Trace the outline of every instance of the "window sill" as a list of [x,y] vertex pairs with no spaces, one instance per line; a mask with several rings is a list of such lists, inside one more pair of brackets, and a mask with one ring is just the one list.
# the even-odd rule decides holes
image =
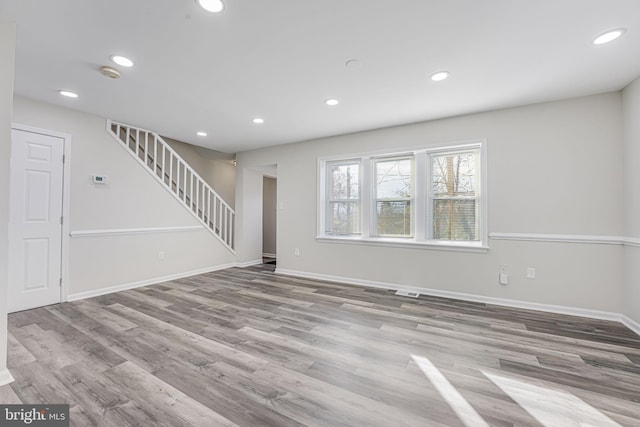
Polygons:
[[317,236],[316,241],[323,243],[352,244],[359,245],[405,248],[465,252],[484,253],[489,252],[489,247],[479,242],[435,241],[436,240],[426,241],[417,241],[412,239],[392,238],[375,238],[373,237],[365,238],[350,236]]

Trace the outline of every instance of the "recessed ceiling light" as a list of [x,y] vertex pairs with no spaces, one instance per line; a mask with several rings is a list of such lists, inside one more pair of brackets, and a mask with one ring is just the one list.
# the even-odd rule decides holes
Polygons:
[[134,65],[132,61],[128,58],[127,58],[123,56],[115,55],[111,57],[111,58],[113,62],[124,67],[131,67]]
[[207,133],[203,131],[198,131],[196,134],[199,136],[203,137],[207,136]]
[[224,5],[222,1],[220,0],[196,0],[197,3],[205,10],[209,12],[216,13],[220,12],[224,9]]
[[598,36],[593,40],[593,44],[598,45],[604,44],[612,41],[618,38],[623,35],[626,30],[623,28],[618,28],[620,29],[611,30],[604,33]]
[[60,95],[71,98],[78,98],[78,94],[77,94],[73,92],[64,90],[60,90],[59,93]]
[[325,102],[326,105],[331,106],[335,106],[339,104],[339,101],[336,99],[327,99]]
[[431,77],[431,80],[436,81],[441,81],[447,79],[450,75],[450,73],[446,71],[435,72]]
[[255,118],[251,121],[255,124],[260,124],[264,123],[264,119],[260,118]]

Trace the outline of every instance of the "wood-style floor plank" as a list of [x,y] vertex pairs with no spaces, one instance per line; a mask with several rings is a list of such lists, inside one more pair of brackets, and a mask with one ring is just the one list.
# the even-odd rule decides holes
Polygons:
[[70,403],[72,426],[363,426],[559,426],[569,425],[640,426],[640,337],[617,323],[426,296],[414,300],[397,296],[391,291],[276,275],[271,264],[241,269],[229,269],[89,299],[30,310],[9,315],[9,368],[17,381],[0,389],[1,403]]

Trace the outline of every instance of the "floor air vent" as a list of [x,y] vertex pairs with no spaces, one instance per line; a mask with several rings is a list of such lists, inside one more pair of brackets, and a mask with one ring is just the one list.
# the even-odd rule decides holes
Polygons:
[[417,298],[421,295],[419,293],[414,291],[410,291],[398,290],[396,293],[396,295],[408,297],[413,298]]

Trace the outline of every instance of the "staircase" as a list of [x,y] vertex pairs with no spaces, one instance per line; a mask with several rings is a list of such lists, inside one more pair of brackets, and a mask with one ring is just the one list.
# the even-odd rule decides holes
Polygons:
[[234,254],[234,226],[235,214],[233,210],[157,133],[116,122],[107,119],[107,131],[151,174],[178,200],[212,233]]

